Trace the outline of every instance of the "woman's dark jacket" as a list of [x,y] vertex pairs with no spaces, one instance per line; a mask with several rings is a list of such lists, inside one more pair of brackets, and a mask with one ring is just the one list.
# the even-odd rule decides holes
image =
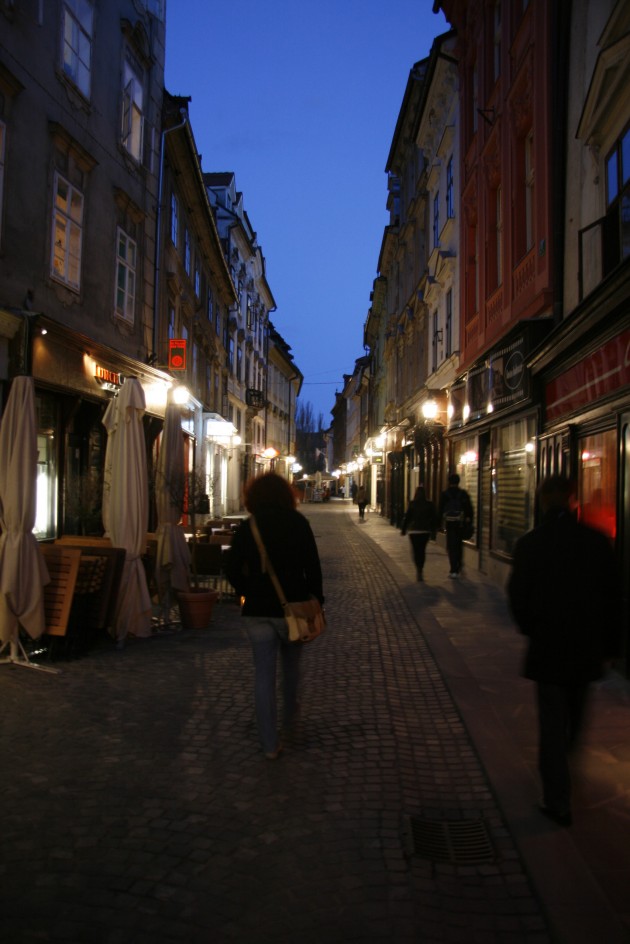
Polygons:
[[[268,507],[257,512],[255,517],[264,544],[287,600],[295,602],[308,599],[313,594],[324,604],[321,566],[314,536],[308,521],[301,513],[295,510]],[[225,566],[225,574],[238,595],[246,599],[242,610],[243,616],[264,616],[283,617],[283,611],[269,576],[262,573],[259,551],[252,533],[249,520],[245,520],[235,533]]]
[[412,500],[409,505],[402,522],[401,530],[403,535],[410,531],[417,531],[430,532],[434,538],[437,527],[437,517],[434,503],[426,499],[422,500]]
[[579,523],[569,511],[551,508],[540,526],[524,535],[516,544],[512,569],[507,588],[512,613],[521,632],[530,637],[523,675],[537,681],[560,684],[583,684],[601,677],[605,661],[618,655],[620,650],[621,600],[617,563],[611,545],[605,535]]

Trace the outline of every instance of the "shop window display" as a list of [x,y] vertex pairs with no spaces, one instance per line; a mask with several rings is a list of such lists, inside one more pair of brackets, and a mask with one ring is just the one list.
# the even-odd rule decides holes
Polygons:
[[535,421],[533,417],[512,423],[494,430],[493,437],[491,481],[492,519],[492,550],[511,555],[517,540],[534,526],[536,475],[535,433]]
[[614,542],[616,535],[616,505],[617,453],[617,438],[615,429],[583,438],[579,442],[580,451],[579,474],[578,484],[579,516],[584,523],[603,532]]

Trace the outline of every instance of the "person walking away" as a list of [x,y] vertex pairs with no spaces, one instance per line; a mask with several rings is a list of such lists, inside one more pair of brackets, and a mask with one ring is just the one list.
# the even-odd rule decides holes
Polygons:
[[[225,566],[225,575],[239,596],[244,599],[242,613],[246,632],[252,647],[255,672],[255,711],[259,735],[265,757],[270,760],[276,760],[283,748],[278,732],[278,714],[276,698],[276,676],[278,655],[282,665],[283,718],[285,729],[289,729],[298,712],[299,671],[303,645],[287,641],[286,625],[281,604],[268,574],[262,570],[260,555],[251,528],[250,519],[246,519],[235,533]],[[316,541],[309,523],[304,515],[296,510],[295,495],[289,483],[273,471],[251,479],[245,486],[244,501],[246,508],[255,519],[268,555],[288,602],[307,600],[311,594],[324,603],[322,572]]]
[[416,568],[417,581],[423,581],[423,571],[426,555],[426,550],[429,539],[435,540],[437,525],[437,516],[434,503],[427,499],[424,486],[418,486],[416,490],[414,496],[408,507],[402,522],[401,531],[402,535],[409,534],[413,558]]
[[543,791],[540,811],[561,826],[570,826],[572,821],[569,758],[576,748],[583,726],[589,684],[603,675],[608,661],[621,653],[622,599],[616,559],[611,544],[604,534],[578,522],[571,510],[572,489],[569,479],[555,474],[540,483],[537,495],[542,515],[541,524],[517,541],[507,588],[509,604],[519,630],[528,637],[523,675],[537,684],[539,750],[538,761]]
[[361,485],[358,490],[356,498],[359,512],[359,516],[362,521],[365,517],[365,510],[367,503],[367,492],[365,486]]
[[439,519],[443,524],[446,534],[447,550],[450,568],[449,577],[458,578],[461,574],[463,555],[463,541],[466,528],[471,528],[474,516],[471,499],[466,491],[459,487],[460,478],[458,474],[453,473],[449,475],[449,487],[441,494],[439,509]]

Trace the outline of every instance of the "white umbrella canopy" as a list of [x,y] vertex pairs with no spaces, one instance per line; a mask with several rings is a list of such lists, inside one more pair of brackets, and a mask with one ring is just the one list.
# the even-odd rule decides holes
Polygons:
[[180,411],[176,404],[170,403],[166,407],[164,424],[156,469],[156,502],[158,522],[157,541],[156,578],[161,600],[167,600],[172,590],[189,590],[190,555],[183,529],[179,523],[181,518],[185,488],[184,450]]
[[43,588],[50,580],[47,568],[33,532],[36,516],[37,462],[37,429],[33,378],[29,376],[18,376],[13,381],[0,427],[0,638],[3,647],[10,644],[13,662],[19,646],[19,629],[20,625],[33,639],[39,638],[45,630],[44,599]]
[[144,637],[151,635],[151,604],[142,557],[146,549],[148,518],[148,483],[145,441],[142,420],[146,406],[144,394],[140,382],[134,378],[127,378],[117,397],[110,402],[102,421],[108,433],[103,501],[103,524],[113,546],[126,548],[126,557],[114,615],[113,636],[122,644],[129,634]]

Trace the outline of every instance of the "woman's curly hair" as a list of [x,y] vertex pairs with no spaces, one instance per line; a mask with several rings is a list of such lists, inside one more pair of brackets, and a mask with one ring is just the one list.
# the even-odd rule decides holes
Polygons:
[[292,510],[296,508],[296,499],[294,491],[289,482],[281,476],[274,472],[269,472],[254,477],[247,482],[244,489],[244,504],[248,511],[253,514],[265,507],[274,507]]

